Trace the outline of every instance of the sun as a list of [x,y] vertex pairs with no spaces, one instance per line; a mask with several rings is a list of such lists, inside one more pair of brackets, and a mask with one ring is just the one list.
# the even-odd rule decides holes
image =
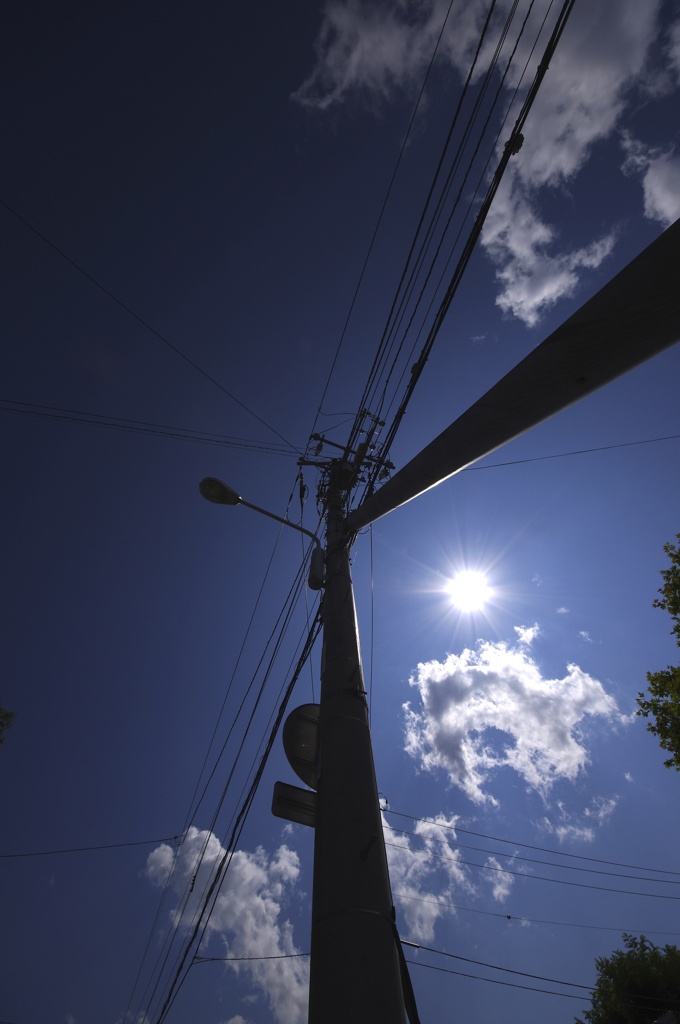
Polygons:
[[471,570],[464,570],[457,573],[455,577],[447,584],[446,590],[455,607],[462,612],[481,611],[492,596],[492,590],[484,573]]

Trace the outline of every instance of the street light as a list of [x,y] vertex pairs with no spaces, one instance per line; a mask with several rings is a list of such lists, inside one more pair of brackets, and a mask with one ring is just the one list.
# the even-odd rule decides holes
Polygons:
[[313,876],[309,1011],[308,1024],[346,1024],[351,1021],[391,1024],[404,1024],[404,988],[410,985],[396,929],[369,727],[367,697],[363,678],[344,512],[348,484],[353,478],[352,466],[339,460],[331,464],[327,496],[326,557],[315,534],[246,501],[220,481],[210,477],[200,483],[200,493],[211,502],[229,505],[243,504],[314,538],[309,584],[312,589],[324,588],[320,703],[304,705],[291,712],[284,727],[284,749],[293,770],[309,789],[276,782],[272,811],[278,816],[315,829]]
[[206,477],[199,483],[199,491],[206,500],[216,504],[232,506],[241,504],[300,532],[312,538],[316,544],[312,554],[308,582],[310,589],[315,590],[320,590],[324,582],[324,554],[319,538],[311,531],[303,527],[245,500],[235,491],[219,479],[211,477]]

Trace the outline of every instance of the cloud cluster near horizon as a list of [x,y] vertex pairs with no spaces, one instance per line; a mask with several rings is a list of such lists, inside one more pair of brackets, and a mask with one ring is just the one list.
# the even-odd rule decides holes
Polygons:
[[[560,299],[574,294],[584,271],[597,269],[611,253],[617,237],[614,227],[576,247],[566,245],[541,209],[543,197],[566,190],[587,163],[596,144],[615,135],[634,90],[644,90],[648,99],[676,89],[680,83],[680,20],[670,27],[664,45],[656,47],[656,67],[650,67],[650,53],[660,34],[661,0],[622,0],[614,6],[606,0],[594,0],[574,10],[527,121],[527,143],[511,161],[486,222],[481,242],[495,267],[499,289],[496,301],[501,310],[533,326]],[[423,81],[434,52],[463,78],[467,74],[487,11],[484,3],[456,0],[448,19],[448,0],[327,0],[315,46],[316,60],[312,72],[293,95],[294,101],[320,112],[356,100],[377,112],[398,95],[415,95]],[[680,214],[678,191],[680,159],[673,149],[655,150],[628,139],[623,172],[641,179],[645,216],[666,225]],[[518,88],[517,104],[523,100],[530,78],[519,81],[536,30],[530,29],[519,40],[516,55],[505,82],[506,95]],[[474,80],[485,70],[511,5],[510,0],[499,0],[487,41],[481,51]],[[546,0],[535,2],[531,25],[538,25],[548,9]],[[499,61],[502,67],[518,35],[513,27]],[[533,57],[532,70],[546,41],[543,35]],[[516,14],[518,25],[526,13],[523,9]]]
[[[299,856],[284,843],[271,855],[259,846],[253,853],[238,850],[234,853],[207,925],[207,934],[222,939],[225,957],[283,957],[300,952],[294,944],[292,924],[282,916],[283,907],[292,894],[300,874]],[[145,875],[154,885],[163,886],[169,881],[171,889],[181,901],[190,890],[189,900],[171,913],[174,927],[188,927],[224,851],[216,835],[191,826],[188,830],[177,853],[167,844],[161,844],[148,855]],[[281,1024],[303,1024],[307,1018],[309,964],[305,957],[228,962],[229,968],[237,973],[245,973],[258,990],[266,995],[273,1017]]]
[[536,633],[536,628],[517,627],[518,642],[514,644],[479,641],[475,650],[466,649],[460,654],[450,654],[442,661],[422,662],[408,682],[419,692],[416,705],[404,704],[406,727],[405,748],[423,771],[443,771],[474,803],[494,805],[498,803],[487,787],[490,779],[500,768],[510,768],[519,774],[529,788],[545,798],[558,780],[575,781],[588,762],[584,728],[586,717],[599,717],[608,722],[624,722],[613,697],[606,693],[602,684],[575,664],[569,664],[563,678],[545,678],[529,650]]

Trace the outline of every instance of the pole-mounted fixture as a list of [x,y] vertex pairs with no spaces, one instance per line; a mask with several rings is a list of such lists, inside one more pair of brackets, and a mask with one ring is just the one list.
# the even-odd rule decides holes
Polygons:
[[199,483],[199,490],[203,498],[215,504],[233,506],[241,504],[257,512],[292,528],[312,538],[316,544],[312,553],[308,583],[311,590],[318,590],[322,588],[324,581],[324,554],[319,538],[311,531],[282,517],[245,500],[235,491],[218,478],[206,477]]

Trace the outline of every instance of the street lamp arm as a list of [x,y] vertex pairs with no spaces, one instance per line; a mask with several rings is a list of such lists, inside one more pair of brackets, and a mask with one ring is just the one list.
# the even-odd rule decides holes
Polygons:
[[241,498],[239,503],[281,523],[301,532],[312,538],[316,544],[317,548],[321,548],[321,544],[319,538],[311,531],[299,525],[292,522],[286,518],[277,515],[247,501]]
[[321,589],[324,583],[324,552],[319,539],[313,532],[280,516],[260,507],[245,500],[235,491],[223,482],[216,478],[206,477],[199,483],[199,490],[203,498],[213,503],[223,505],[234,505],[241,504],[261,514],[290,527],[312,538],[316,546],[312,553],[308,581],[310,589],[315,590]]

